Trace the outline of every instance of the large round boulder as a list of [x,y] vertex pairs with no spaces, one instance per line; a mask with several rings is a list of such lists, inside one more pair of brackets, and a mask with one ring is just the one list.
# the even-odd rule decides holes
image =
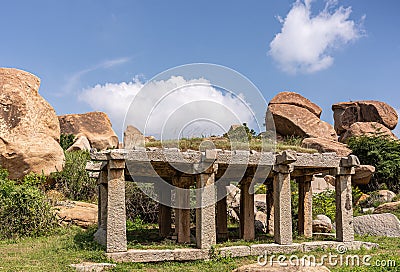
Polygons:
[[312,102],[308,99],[297,93],[293,92],[282,92],[278,94],[269,102],[270,106],[272,104],[283,104],[294,105],[308,110],[314,114],[319,118],[321,116],[322,110],[319,106]]
[[58,117],[62,135],[63,134],[72,134],[77,137],[81,136],[85,136],[88,140],[91,147],[100,150],[110,149],[113,148],[117,148],[119,144],[119,140],[112,127],[110,120],[106,114],[102,112],[88,112],[90,113],[78,114],[71,114],[63,115]]
[[331,152],[335,152],[338,156],[345,157],[349,156],[352,153],[351,149],[348,148],[346,144],[341,143],[331,139],[321,138],[307,138],[302,141],[302,147],[311,149],[315,149],[319,152],[322,153]]
[[387,136],[392,139],[397,140],[398,138],[394,135],[392,131],[383,125],[379,123],[375,122],[358,122],[351,124],[347,131],[342,134],[339,138],[339,142],[347,143],[351,137],[366,136],[375,136],[380,135]]
[[[293,105],[287,104],[271,104],[267,107],[272,115],[274,121],[276,132],[281,135],[286,136],[297,136],[305,138],[309,137],[320,138],[324,138],[331,139],[337,141],[337,136],[333,127],[329,124],[319,119],[317,116],[307,109]],[[268,125],[271,123],[266,120],[267,130],[273,129]]]
[[335,129],[338,134],[341,134],[345,132],[349,129],[351,125],[357,122],[376,122],[381,124],[391,130],[395,128],[398,122],[398,115],[395,109],[386,103],[378,101],[356,101],[354,102],[343,102],[335,104],[331,107],[334,112]]
[[60,129],[56,113],[49,103],[45,99],[39,95],[38,91],[40,84],[40,79],[32,74],[21,70],[10,68],[0,68],[0,165],[4,168],[8,169],[11,179],[18,179],[23,177],[30,172],[47,175],[58,170],[62,170],[64,159],[64,154],[62,149],[59,144]]

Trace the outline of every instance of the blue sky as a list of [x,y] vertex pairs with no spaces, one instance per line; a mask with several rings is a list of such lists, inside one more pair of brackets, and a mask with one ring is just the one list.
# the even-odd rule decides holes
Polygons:
[[[52,105],[58,114],[79,113],[95,110],[111,111],[108,107],[94,101],[102,100],[102,92],[92,93],[98,83],[103,91],[107,83],[118,87],[122,82],[142,84],[164,70],[180,65],[199,62],[213,63],[229,67],[246,76],[257,86],[267,101],[281,90],[292,90],[300,93],[323,108],[322,120],[333,123],[331,105],[338,102],[353,100],[378,100],[387,102],[395,108],[400,110],[400,15],[400,2],[396,0],[373,1],[357,0],[329,1],[330,5],[325,15],[333,15],[340,7],[351,8],[343,21],[350,23],[336,28],[334,23],[321,15],[320,20],[326,20],[320,36],[316,35],[311,36],[311,45],[322,43],[316,48],[307,43],[292,42],[292,47],[301,50],[281,57],[288,52],[272,54],[270,44],[278,33],[283,33],[283,22],[296,6],[311,11],[309,19],[313,19],[326,9],[326,1],[319,0],[311,1],[278,0],[258,1],[126,1],[63,1],[26,1],[17,0],[4,2],[0,11],[0,21],[2,32],[2,41],[0,45],[0,66],[13,67],[29,71],[40,77],[42,81],[40,92]],[[304,32],[292,31],[285,42],[290,44],[290,40]],[[88,91],[93,94],[93,102],[87,95],[82,100],[82,94]],[[294,28],[302,21],[293,15]],[[113,124],[116,117],[109,111]],[[325,45],[320,39],[328,39]],[[281,42],[277,48],[284,48]],[[292,60],[287,61],[288,55]]]

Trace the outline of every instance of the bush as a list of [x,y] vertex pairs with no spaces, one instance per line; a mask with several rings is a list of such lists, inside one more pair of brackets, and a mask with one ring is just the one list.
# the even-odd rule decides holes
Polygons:
[[[0,238],[16,238],[28,236],[41,236],[50,233],[57,225],[57,220],[55,215],[43,192],[37,187],[29,183],[33,179],[34,175],[30,175],[25,181],[20,184],[14,181],[8,180],[8,175],[6,170],[0,169]],[[41,179],[40,175],[37,179]]]
[[[148,188],[144,187],[140,188],[133,182],[126,182],[126,207],[127,219],[132,222],[136,222],[140,219],[144,223],[158,223],[158,203],[150,197],[148,195],[154,194],[153,189],[149,186]],[[146,190],[146,194],[142,191],[142,190]]]
[[90,201],[95,202],[97,195],[97,187],[95,178],[90,178],[86,170],[85,171],[86,163],[90,160],[90,156],[89,152],[85,151],[73,151],[71,152],[65,152],[65,164],[64,169],[60,172],[53,173],[52,177],[55,181],[55,189],[61,192],[68,198],[72,200]]
[[400,178],[400,141],[391,139],[384,136],[376,136],[372,137],[362,136],[350,139],[348,144],[353,153],[358,156],[362,164],[372,165],[376,167],[376,171],[370,182],[367,186],[360,187],[364,192],[373,191],[380,189],[384,186],[398,194],[400,191],[400,186],[399,182]]
[[73,134],[61,134],[60,137],[60,145],[64,151],[66,150],[74,143],[75,137]]
[[327,190],[315,195],[314,193],[313,198],[313,217],[315,217],[320,214],[326,215],[327,216],[333,221],[335,220],[336,214],[336,210],[335,191],[333,190]]

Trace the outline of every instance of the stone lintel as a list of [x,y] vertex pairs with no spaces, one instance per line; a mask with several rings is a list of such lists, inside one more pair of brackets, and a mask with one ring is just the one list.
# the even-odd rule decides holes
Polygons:
[[91,150],[90,154],[90,158],[94,161],[106,161],[108,160],[108,156],[107,155],[109,152],[109,150],[105,151],[97,152],[92,152]]
[[285,150],[287,151],[283,151],[283,152],[276,155],[276,160],[275,164],[280,165],[287,165],[292,163],[296,161],[297,159],[297,157],[296,152],[289,150]]
[[340,163],[340,167],[345,167],[349,168],[355,166],[359,166],[360,164],[360,162],[357,156],[353,155],[349,155],[351,156],[341,158]]
[[107,166],[107,161],[89,161],[86,163],[85,170],[90,171],[97,172],[102,170],[103,169]]

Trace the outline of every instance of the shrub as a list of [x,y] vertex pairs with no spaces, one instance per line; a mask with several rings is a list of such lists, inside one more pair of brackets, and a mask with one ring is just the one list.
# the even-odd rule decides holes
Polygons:
[[[149,187],[144,186],[140,188],[133,182],[126,182],[126,207],[127,219],[133,222],[137,222],[138,218],[145,223],[158,223],[158,203],[148,196],[154,194],[153,187],[152,189],[150,184]],[[142,192],[143,189],[146,193]]]
[[376,167],[376,171],[370,182],[367,186],[361,187],[359,188],[366,192],[378,190],[385,186],[389,189],[397,193],[400,191],[400,186],[399,182],[400,178],[400,141],[391,139],[387,137],[377,135],[379,136],[370,137],[364,136],[351,138],[348,144],[354,154],[358,156],[362,164],[368,164]]
[[38,187],[31,185],[29,181],[18,184],[14,181],[8,180],[7,173],[4,169],[0,169],[0,238],[15,238],[27,236],[40,236],[50,233],[57,225],[57,220],[55,215],[43,192]]
[[75,137],[73,134],[61,134],[60,137],[60,145],[64,151],[65,150],[66,150],[74,143]]
[[335,220],[336,214],[336,210],[335,191],[333,190],[327,190],[315,195],[314,193],[313,198],[313,217],[318,216],[316,215],[322,214],[327,216],[333,221]]
[[97,196],[97,187],[95,178],[90,178],[86,170],[85,171],[86,164],[90,159],[89,152],[85,151],[73,151],[71,152],[65,152],[65,164],[64,169],[60,172],[53,173],[52,177],[55,181],[55,189],[61,192],[68,198],[72,200],[95,201]]

